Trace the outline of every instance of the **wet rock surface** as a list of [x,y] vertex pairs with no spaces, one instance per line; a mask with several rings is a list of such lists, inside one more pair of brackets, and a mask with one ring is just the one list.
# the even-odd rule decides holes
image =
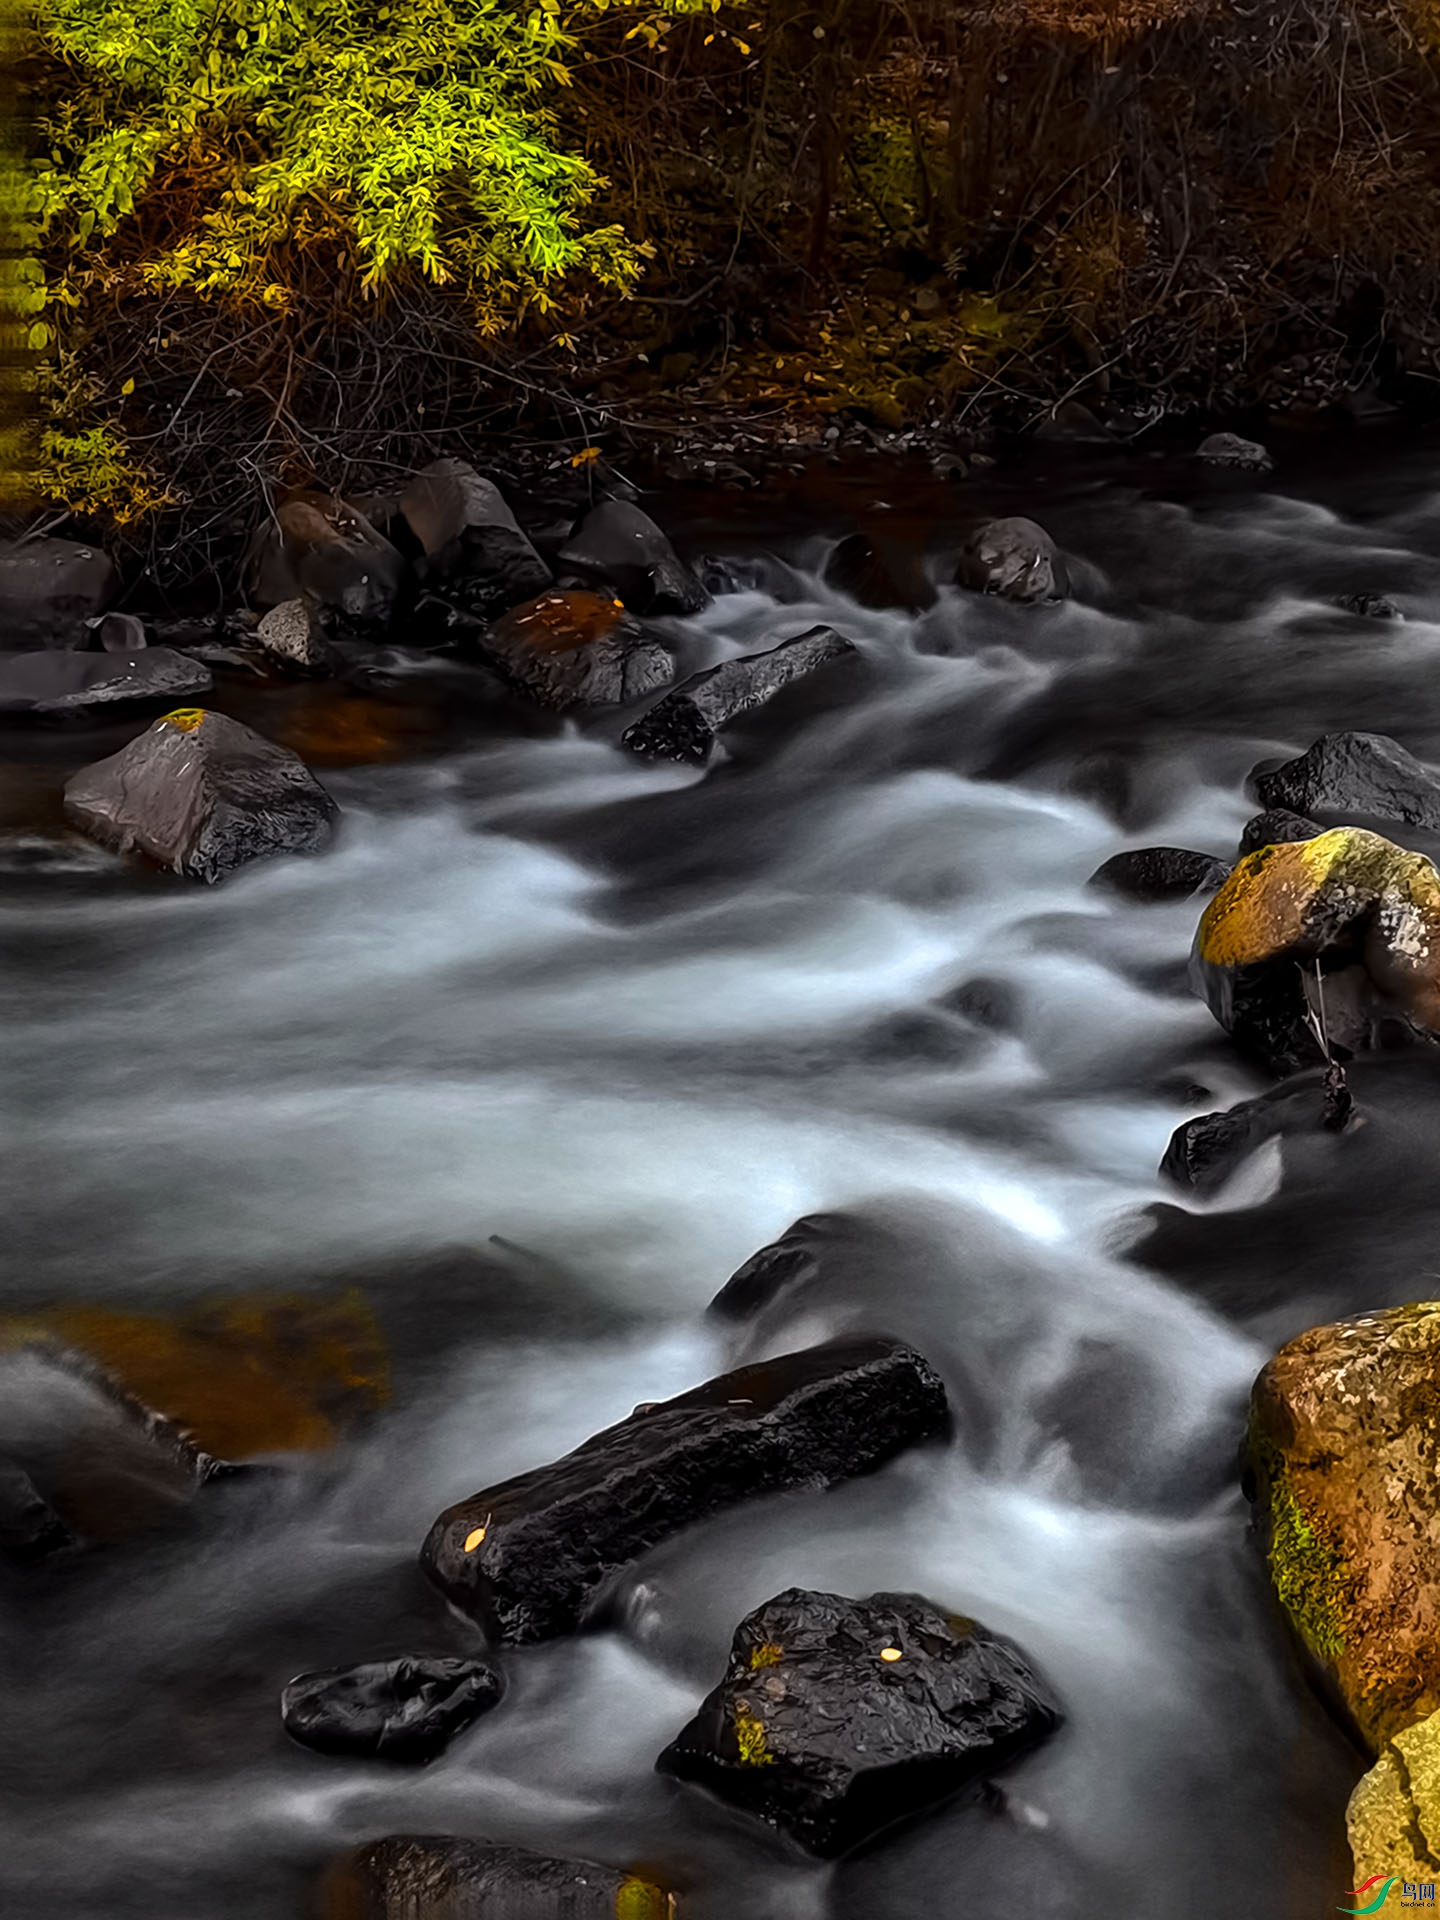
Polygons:
[[302,1674],[288,1682],[281,1695],[281,1716],[287,1732],[297,1742],[322,1753],[423,1763],[439,1755],[457,1735],[498,1704],[503,1689],[499,1674],[490,1663],[474,1659],[412,1656]]
[[818,1275],[826,1221],[824,1216],[807,1216],[793,1223],[778,1240],[761,1249],[742,1264],[710,1302],[708,1311],[719,1319],[737,1321],[750,1319],[792,1288]]
[[321,851],[331,838],[338,807],[299,757],[227,716],[189,708],[163,718],[118,753],[78,772],[65,786],[65,812],[86,834],[118,853],[137,851],[185,877],[211,883],[256,859]]
[[1440,1368],[1440,1304],[1421,1302],[1312,1329],[1286,1344],[1260,1375],[1253,1392],[1248,1447],[1250,1482],[1269,1570],[1278,1598],[1296,1631],[1372,1747],[1440,1708],[1440,1425],[1436,1418],[1437,1372]]
[[471,613],[488,616],[541,594],[552,583],[551,571],[520,526],[499,488],[463,460],[442,458],[415,475],[398,504],[411,533],[424,549],[423,577]]
[[60,718],[100,710],[193,697],[210,692],[214,684],[212,673],[204,663],[160,646],[132,653],[52,650],[0,655],[0,714],[11,717]]
[[662,1771],[704,1787],[777,1828],[813,1853],[829,1857],[855,1848],[888,1826],[1006,1766],[1047,1737],[1061,1722],[1060,1707],[1017,1649],[975,1622],[943,1611],[917,1594],[881,1593],[864,1600],[790,1588],[750,1614],[736,1632],[725,1677],[657,1762]]
[[1238,857],[1243,857],[1265,846],[1307,840],[1318,837],[1325,829],[1320,824],[1286,808],[1271,808],[1252,817],[1243,829],[1238,848]]
[[474,637],[477,646],[511,683],[544,706],[559,708],[621,704],[661,690],[674,679],[674,656],[612,597],[574,589],[544,595],[504,614]]
[[[1357,1785],[1347,1810],[1347,1831],[1355,1869],[1353,1877],[1361,1899],[1389,1901],[1391,1892],[1398,1896],[1395,1906],[1421,1910],[1434,1905],[1433,1889],[1440,1875],[1440,1712],[1397,1732],[1382,1748],[1374,1766]],[[1395,1879],[1401,1884],[1390,1890],[1375,1883]]]
[[1245,439],[1231,432],[1219,432],[1206,438],[1197,450],[1196,458],[1208,465],[1236,470],[1265,472],[1273,469],[1273,457],[1261,443]]
[[1200,892],[1212,892],[1222,886],[1230,871],[1229,864],[1211,855],[1172,847],[1156,847],[1125,851],[1113,856],[1090,876],[1090,885],[1140,902],[1158,902],[1188,898]]
[[101,613],[119,590],[119,577],[113,564],[102,548],[51,536],[0,545],[0,646],[24,648],[65,648],[86,646],[88,637],[87,621]]
[[28,1474],[12,1461],[0,1459],[0,1558],[22,1565],[37,1564],[73,1543],[74,1536],[54,1508],[40,1494]]
[[878,1467],[907,1447],[946,1433],[950,1417],[943,1384],[919,1353],[881,1338],[840,1340],[721,1375],[695,1390],[638,1412],[554,1463],[484,1490],[441,1513],[425,1541],[420,1563],[448,1598],[499,1640],[530,1643],[574,1630],[592,1607],[608,1579],[682,1529],[752,1498],[803,1488],[818,1490]]
[[630,501],[607,500],[587,513],[560,553],[557,564],[562,575],[574,575],[587,582],[611,585],[632,611],[640,615],[691,614],[706,604],[706,593],[692,569],[676,553],[667,536],[651,518]]
[[767,651],[737,658],[691,677],[644,714],[622,737],[622,744],[635,753],[702,766],[708,761],[721,729],[731,721],[762,706],[790,684],[855,651],[854,644],[831,628],[818,626]]
[[1024,516],[998,519],[987,522],[969,538],[957,564],[955,583],[971,591],[1000,597],[1031,606],[1065,598],[1069,588],[1068,574],[1062,557],[1048,531]]
[[278,506],[272,524],[263,531],[252,552],[250,574],[255,603],[266,609],[308,595],[331,612],[336,629],[367,638],[387,629],[405,586],[406,566],[400,552],[358,509],[336,496],[308,492],[293,495]]
[[1179,1186],[1204,1198],[1219,1191],[1261,1145],[1271,1139],[1323,1130],[1333,1132],[1341,1130],[1350,1116],[1347,1103],[1319,1070],[1296,1076],[1258,1098],[1185,1121],[1173,1132],[1159,1171]]
[[1300,815],[1349,816],[1440,829],[1440,779],[1397,742],[1382,734],[1347,732],[1324,735],[1303,755],[1274,770],[1255,776],[1254,787],[1264,807],[1289,809]]
[[591,1862],[550,1857],[520,1848],[446,1836],[398,1835],[364,1845],[328,1875],[320,1900],[323,1920],[671,1920],[677,1909],[669,1894],[650,1879]]
[[1339,609],[1363,618],[1379,621],[1403,622],[1405,616],[1396,601],[1388,595],[1373,591],[1358,591],[1338,596],[1335,603]]
[[822,576],[826,584],[846,594],[862,606],[874,609],[897,608],[920,611],[935,603],[935,589],[914,556],[890,542],[879,542],[858,531],[840,540],[825,562]]

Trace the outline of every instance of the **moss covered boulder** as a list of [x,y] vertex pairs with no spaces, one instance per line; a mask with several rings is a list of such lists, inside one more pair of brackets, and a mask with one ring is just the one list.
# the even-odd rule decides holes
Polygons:
[[1262,1372],[1254,1388],[1248,1444],[1250,1482],[1272,1582],[1287,1615],[1369,1743],[1377,1749],[1398,1731],[1440,1709],[1440,1304],[1427,1301],[1313,1329],[1285,1346]]
[[1319,1031],[1340,1058],[1401,1039],[1440,1035],[1440,874],[1429,860],[1361,828],[1336,828],[1309,840],[1263,846],[1239,862],[1200,920],[1192,956],[1193,982],[1222,1025],[1243,1048],[1280,1073],[1298,1070],[1324,1058]]
[[1369,1900],[1377,1896],[1387,1880],[1400,1883],[1388,1891],[1397,1894],[1399,1906],[1414,1889],[1440,1879],[1440,1716],[1439,1712],[1397,1733],[1381,1752],[1376,1763],[1355,1788],[1347,1812],[1348,1836],[1355,1868],[1354,1886]]

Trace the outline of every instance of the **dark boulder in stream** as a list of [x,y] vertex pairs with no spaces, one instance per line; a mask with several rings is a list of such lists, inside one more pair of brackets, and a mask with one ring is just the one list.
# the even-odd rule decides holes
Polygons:
[[1392,622],[1404,622],[1405,615],[1399,606],[1388,594],[1372,591],[1358,591],[1339,596],[1334,603],[1338,609],[1369,620]]
[[1068,576],[1063,559],[1050,535],[1033,520],[1019,516],[989,520],[970,537],[962,551],[955,574],[956,584],[966,589],[1028,605],[1051,602],[1065,598],[1068,591]]
[[439,1755],[454,1737],[497,1704],[504,1688],[497,1670],[487,1662],[475,1659],[414,1656],[298,1675],[284,1687],[281,1698],[281,1716],[287,1732],[299,1743],[322,1753],[423,1763]]
[[44,1560],[73,1543],[74,1536],[48,1501],[39,1493],[29,1475],[12,1461],[0,1459],[0,1557],[22,1564],[33,1564]]
[[358,1849],[328,1874],[320,1903],[323,1920],[670,1920],[677,1910],[672,1895],[647,1878],[588,1861],[554,1858],[519,1848],[442,1835],[396,1835],[372,1842]]
[[551,584],[551,571],[522,530],[497,485],[481,476],[468,462],[442,458],[415,475],[398,504],[407,524],[424,549],[423,576],[469,611],[488,616],[540,594]]
[[267,608],[308,595],[330,611],[335,627],[364,638],[387,628],[405,584],[406,564],[401,554],[359,509],[336,497],[313,492],[294,493],[278,507],[272,523],[260,533],[250,555],[251,584],[257,603]]
[[676,553],[667,536],[650,517],[629,501],[607,500],[587,513],[559,555],[560,569],[590,582],[612,585],[632,611],[642,615],[690,614],[705,606],[707,595],[695,573]]
[[671,684],[675,671],[674,657],[658,640],[648,635],[615,597],[571,590],[545,594],[502,615],[476,637],[476,646],[514,685],[544,706],[560,709],[621,704],[658,691]]
[[854,599],[859,605],[874,609],[923,610],[935,604],[936,592],[917,556],[896,542],[876,540],[858,531],[841,539],[826,560],[821,576],[826,585]]
[[1243,829],[1236,854],[1241,858],[1266,846],[1304,841],[1318,837],[1325,830],[1320,824],[1286,808],[1271,808],[1252,817]]
[[763,706],[787,685],[856,650],[851,642],[827,626],[817,626],[765,652],[736,658],[691,677],[648,711],[622,735],[622,744],[638,754],[704,765],[709,758],[721,728],[740,715]]
[[1228,863],[1205,853],[1170,847],[1127,850],[1113,856],[1091,875],[1089,884],[1136,901],[1152,903],[1189,898],[1200,892],[1213,892],[1223,884],[1230,870]]
[[44,536],[0,546],[0,643],[10,647],[83,648],[88,642],[88,622],[103,610],[119,589],[119,577],[108,555],[100,547]]
[[1298,1134],[1342,1130],[1349,1116],[1348,1094],[1327,1084],[1319,1069],[1292,1077],[1262,1095],[1225,1110],[1199,1115],[1180,1124],[1172,1135],[1159,1171],[1178,1186],[1205,1198],[1219,1191],[1260,1146],[1270,1140]]
[[1018,1650],[973,1621],[944,1611],[917,1594],[883,1592],[861,1600],[789,1588],[746,1617],[735,1634],[725,1677],[658,1761],[660,1771],[700,1784],[790,1836],[811,1852],[828,1858],[853,1849],[882,1829],[978,1781],[1035,1746],[1061,1724],[1060,1708]]
[[93,839],[119,853],[137,851],[183,876],[211,883],[250,861],[278,855],[316,852],[328,844],[339,808],[298,756],[223,714],[186,708],[164,717],[116,754],[81,770],[65,786],[65,814]]
[[149,647],[129,653],[50,650],[0,655],[0,714],[40,719],[61,718],[144,703],[190,698],[209,692],[214,684],[210,669],[203,663],[164,647]]
[[709,1303],[708,1312],[720,1319],[743,1321],[751,1318],[797,1284],[815,1277],[820,1270],[820,1246],[828,1216],[804,1216],[789,1226],[777,1241],[767,1244],[741,1265]]
[[667,1402],[637,1411],[560,1460],[489,1488],[443,1511],[425,1540],[420,1563],[449,1599],[499,1640],[520,1643],[550,1639],[578,1627],[610,1578],[684,1528],[757,1497],[803,1488],[818,1490],[877,1468],[905,1448],[948,1432],[949,1414],[944,1383],[918,1352],[877,1337],[839,1340],[736,1370]]
[[1440,830],[1440,778],[1394,740],[1381,734],[1343,732],[1321,736],[1304,754],[1253,779],[1256,792],[1265,808],[1283,808],[1305,816],[1316,814],[1382,820]]

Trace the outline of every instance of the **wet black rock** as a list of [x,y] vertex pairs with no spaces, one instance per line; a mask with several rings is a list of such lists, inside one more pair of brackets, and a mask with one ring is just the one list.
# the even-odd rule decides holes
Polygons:
[[632,611],[640,615],[689,614],[699,610],[706,602],[706,593],[693,571],[679,558],[666,535],[644,512],[628,501],[606,500],[587,513],[559,556],[559,568],[589,582],[611,584]]
[[1257,1149],[1268,1140],[1307,1133],[1343,1131],[1352,1111],[1348,1090],[1333,1071],[1316,1069],[1294,1076],[1260,1096],[1227,1110],[1204,1114],[1182,1123],[1173,1133],[1159,1171],[1178,1186],[1205,1198],[1219,1190]]
[[1090,876],[1090,884],[1142,902],[1160,902],[1192,897],[1197,893],[1214,891],[1223,884],[1230,870],[1228,863],[1206,854],[1168,846],[1125,851],[1110,858]]
[[671,1920],[678,1910],[671,1894],[649,1879],[593,1862],[553,1858],[515,1847],[447,1836],[400,1835],[369,1842],[328,1874],[320,1908],[325,1920],[618,1920]]
[[877,542],[857,531],[842,539],[827,558],[821,575],[825,584],[868,608],[919,611],[934,605],[935,590],[913,553],[891,542]]
[[0,1459],[0,1557],[21,1564],[35,1564],[74,1543],[74,1536],[55,1510],[38,1491],[27,1473],[13,1462]]
[[568,1632],[581,1623],[607,1581],[681,1529],[752,1498],[802,1488],[817,1490],[876,1468],[905,1448],[948,1431],[949,1417],[944,1385],[920,1354],[889,1339],[842,1339],[725,1374],[686,1394],[636,1413],[552,1464],[486,1489],[441,1513],[425,1541],[420,1563],[448,1598],[500,1640],[531,1643]]
[[465,461],[442,458],[414,476],[399,504],[409,528],[424,549],[423,576],[472,613],[488,616],[533,598],[551,585],[552,572],[520,527],[500,490]]
[[703,765],[710,756],[720,729],[738,716],[761,707],[787,686],[855,650],[853,643],[830,628],[819,625],[763,653],[735,658],[690,678],[642,716],[622,737],[622,744],[638,754]]
[[1300,814],[1393,821],[1440,830],[1440,778],[1388,735],[1343,731],[1322,736],[1302,755],[1278,768],[1254,777],[1254,788],[1264,808],[1285,808]]
[[748,1320],[784,1292],[802,1281],[814,1278],[820,1267],[818,1246],[828,1215],[806,1216],[794,1222],[778,1240],[764,1247],[742,1264],[710,1302],[708,1311],[721,1319]]
[[1404,622],[1404,614],[1395,601],[1386,594],[1370,591],[1360,591],[1339,596],[1334,603],[1339,609],[1367,619],[1392,622]]
[[498,1703],[503,1687],[496,1669],[483,1660],[416,1656],[303,1674],[290,1681],[281,1695],[281,1716],[287,1732],[297,1742],[321,1752],[420,1763],[434,1759],[452,1739]]
[[1269,809],[1252,817],[1243,830],[1236,854],[1241,858],[1268,845],[1292,843],[1315,838],[1325,830],[1321,825],[1284,807]]
[[102,548],[60,539],[45,537],[0,545],[0,646],[22,648],[79,648],[88,644],[87,622],[100,613],[114,596],[120,583],[114,566]]
[[672,682],[676,668],[673,656],[654,635],[649,635],[615,597],[571,589],[549,593],[505,613],[472,638],[474,645],[513,685],[544,706],[559,709],[623,704],[662,690]]
[[50,650],[0,655],[0,714],[38,718],[59,718],[153,701],[167,702],[208,693],[214,680],[206,664],[165,647],[149,647],[132,653]]
[[1060,1708],[1018,1649],[971,1620],[947,1613],[917,1594],[881,1593],[860,1601],[828,1593],[788,1589],[746,1617],[734,1636],[725,1677],[657,1763],[661,1771],[694,1782],[777,1828],[823,1858],[851,1850],[882,1829],[982,1779],[1035,1746],[1062,1724]]
[[1268,471],[1273,468],[1273,460],[1268,450],[1260,443],[1247,440],[1228,431],[1210,435],[1198,448],[1196,457],[1208,465],[1237,470]]
[[339,808],[298,756],[226,716],[200,709],[183,709],[160,720],[116,754],[83,769],[66,784],[65,814],[89,836],[118,853],[137,851],[180,874],[209,883],[254,860],[279,855],[317,852],[329,842]]
[[387,629],[405,586],[407,568],[402,555],[357,508],[334,496],[308,492],[291,496],[279,506],[273,520],[258,537],[250,556],[250,574],[255,603],[267,608],[308,595],[330,611],[337,637],[373,638]]
[[973,534],[962,551],[955,574],[956,584],[969,590],[1026,604],[1053,602],[1066,596],[1069,584],[1064,561],[1049,534],[1035,522],[1022,516],[990,520]]

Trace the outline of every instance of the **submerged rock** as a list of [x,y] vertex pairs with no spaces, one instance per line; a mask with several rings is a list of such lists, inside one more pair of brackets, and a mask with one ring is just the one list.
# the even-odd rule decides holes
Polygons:
[[52,718],[146,702],[188,698],[211,691],[214,681],[207,665],[160,646],[132,653],[50,650],[0,655],[0,714]]
[[73,1543],[74,1536],[54,1508],[40,1494],[28,1474],[11,1461],[0,1459],[0,1557],[22,1564],[38,1563]]
[[102,612],[119,588],[118,574],[107,554],[98,547],[57,538],[43,537],[0,545],[0,643],[8,647],[79,648],[88,644],[87,622]]
[[559,556],[559,567],[584,578],[612,585],[630,609],[640,615],[687,614],[700,610],[708,596],[693,571],[679,558],[666,535],[650,517],[629,501],[607,500],[587,513]]
[[1260,1145],[1273,1138],[1344,1129],[1352,1114],[1349,1090],[1334,1083],[1334,1077],[1316,1071],[1295,1077],[1258,1098],[1240,1103],[1229,1110],[1204,1114],[1183,1122],[1173,1133],[1159,1171],[1178,1186],[1203,1197],[1216,1193]]
[[1203,441],[1197,451],[1196,458],[1209,465],[1232,469],[1256,471],[1270,471],[1275,463],[1269,452],[1261,443],[1248,440],[1229,432],[1220,432],[1211,435]]
[[791,1588],[748,1615],[735,1634],[725,1677],[657,1763],[661,1771],[700,1784],[792,1837],[811,1852],[828,1858],[854,1848],[882,1829],[971,1784],[1034,1747],[1062,1723],[1060,1709],[1018,1650],[972,1620],[944,1612],[917,1594],[883,1593],[861,1600]]
[[1325,830],[1321,825],[1285,808],[1272,808],[1252,817],[1243,829],[1238,848],[1238,857],[1242,858],[1266,846],[1315,839]]
[[547,594],[501,616],[477,639],[482,652],[518,687],[545,706],[557,708],[622,704],[669,686],[676,670],[672,654],[657,640],[647,635],[615,597],[574,590]]
[[837,659],[855,651],[853,644],[829,627],[817,626],[763,653],[738,657],[690,678],[642,716],[622,736],[622,745],[639,754],[704,765],[709,758],[721,728],[740,715],[763,706],[785,687]]
[[65,786],[65,812],[91,838],[119,853],[137,851],[178,873],[210,884],[255,859],[320,851],[331,838],[339,808],[298,757],[223,714],[188,708],[162,718],[118,753],[79,771]]
[[686,1394],[636,1413],[556,1462],[487,1489],[448,1509],[435,1521],[422,1550],[421,1565],[449,1599],[501,1641],[534,1642],[569,1632],[581,1622],[609,1578],[682,1529],[752,1498],[799,1488],[819,1489],[877,1468],[906,1447],[947,1432],[949,1417],[944,1384],[918,1353],[883,1338],[836,1341],[725,1374]]
[[1285,808],[1303,815],[1353,815],[1440,830],[1440,779],[1392,738],[1375,734],[1347,732],[1322,736],[1303,755],[1253,779],[1256,792],[1265,808]]
[[1019,516],[992,520],[977,530],[964,547],[955,573],[956,584],[975,592],[1007,598],[1022,604],[1035,604],[1063,599],[1068,591],[1068,578],[1062,557],[1050,535],[1034,521]]
[[820,1269],[819,1244],[828,1215],[805,1216],[793,1223],[778,1240],[757,1251],[730,1278],[710,1302],[707,1311],[721,1319],[743,1320],[752,1318],[785,1291],[816,1276]]
[[1229,864],[1210,855],[1178,848],[1160,847],[1124,851],[1111,857],[1090,876],[1089,884],[1139,901],[1156,902],[1188,898],[1201,891],[1211,892],[1223,885],[1230,871]]
[[423,575],[469,611],[488,616],[540,594],[551,584],[552,573],[519,525],[498,487],[461,459],[441,459],[414,476],[400,501],[400,511],[425,553]]
[[1347,1811],[1347,1833],[1354,1865],[1355,1897],[1388,1902],[1391,1886],[1380,1887],[1380,1881],[1400,1881],[1398,1906],[1433,1906],[1435,1885],[1440,1869],[1440,1712],[1398,1731],[1382,1749],[1374,1766],[1355,1787]]
[[446,1836],[402,1835],[369,1842],[328,1874],[320,1907],[325,1920],[671,1920],[677,1910],[673,1895],[649,1879],[591,1862],[552,1858],[520,1848]]
[[868,608],[919,611],[934,605],[935,589],[911,552],[888,542],[878,544],[863,533],[855,532],[840,540],[826,560],[822,573],[824,583]]
[[1334,603],[1339,609],[1367,619],[1395,622],[1404,622],[1404,614],[1396,602],[1386,594],[1370,591],[1360,591],[1339,596]]
[[256,603],[267,608],[308,595],[331,612],[338,625],[367,637],[388,626],[404,585],[406,569],[402,555],[356,508],[334,496],[306,491],[292,496],[277,508],[274,521],[263,531],[251,553],[251,581]]
[[437,1756],[456,1736],[499,1702],[503,1688],[498,1672],[483,1660],[416,1656],[303,1674],[290,1681],[281,1694],[281,1715],[287,1732],[299,1743],[325,1753],[423,1763]]
[[1282,1348],[1260,1375],[1253,1391],[1248,1446],[1249,1479],[1274,1588],[1294,1628],[1373,1748],[1440,1705],[1440,1303],[1421,1302],[1312,1329]]
[[1324,1058],[1319,1029],[1338,1058],[1388,1042],[1440,1034],[1440,875],[1429,861],[1361,828],[1339,828],[1308,841],[1267,846],[1241,860],[1201,918],[1192,955],[1192,980],[1221,1024],[1245,1049],[1279,1072],[1291,1071]]

